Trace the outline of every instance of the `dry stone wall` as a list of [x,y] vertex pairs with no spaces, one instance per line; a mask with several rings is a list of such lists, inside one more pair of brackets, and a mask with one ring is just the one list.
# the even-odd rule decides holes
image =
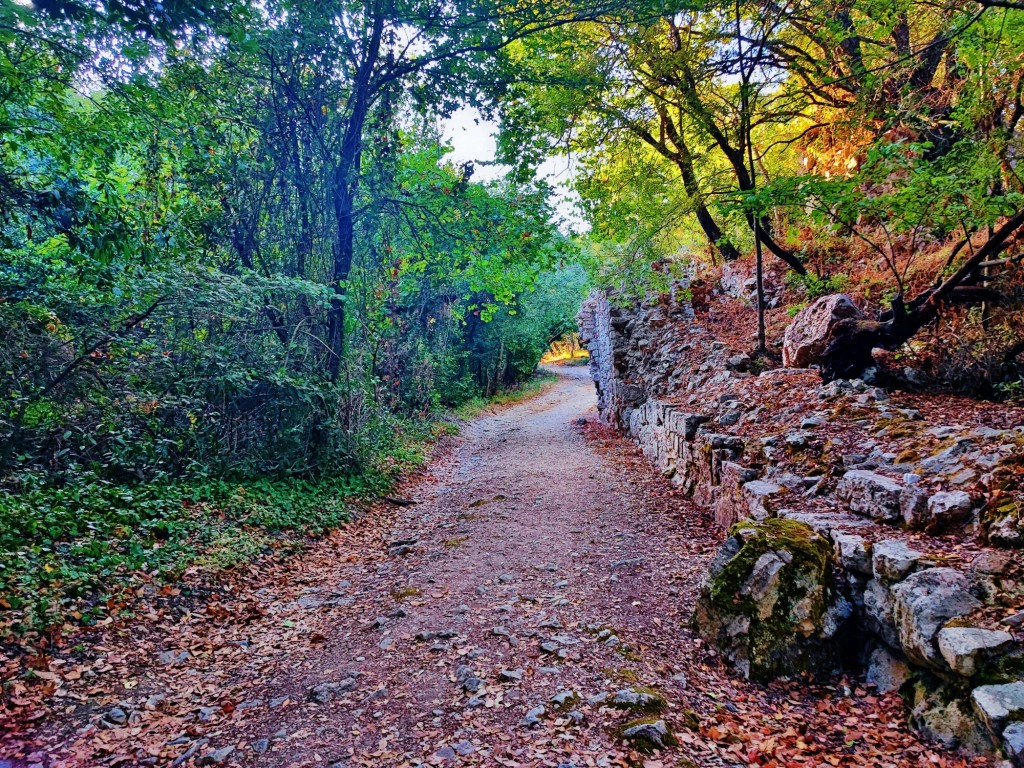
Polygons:
[[[749,374],[749,358],[711,337],[678,290],[629,309],[603,294],[592,295],[581,314],[581,334],[589,349],[602,419],[628,433],[665,477],[715,514],[725,541],[704,584],[695,620],[698,630],[745,674],[755,677],[797,673],[808,666],[825,673],[837,659],[863,664],[867,680],[883,691],[901,690],[916,724],[932,739],[980,752],[996,752],[1024,767],[1024,648],[1020,641],[1024,623],[1022,573],[1014,557],[990,545],[1019,546],[1024,538],[1020,528],[1023,427],[997,429],[960,424],[930,424],[914,408],[891,402],[889,393],[862,381],[837,381],[823,387],[814,373],[784,368]],[[816,569],[807,542],[825,546],[826,560]],[[934,541],[929,535],[954,530],[958,538]],[[895,451],[897,436],[919,449]],[[993,499],[1014,514],[993,514]]]

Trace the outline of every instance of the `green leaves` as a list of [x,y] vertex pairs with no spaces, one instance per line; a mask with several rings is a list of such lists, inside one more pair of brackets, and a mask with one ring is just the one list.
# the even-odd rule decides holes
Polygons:
[[[462,2],[441,10],[430,4],[201,3],[67,2],[39,3],[42,14],[0,6],[0,283],[0,526],[17,517],[4,544],[25,549],[38,580],[9,560],[0,587],[25,599],[38,588],[42,615],[70,596],[90,595],[127,570],[154,568],[173,572],[200,550],[247,553],[283,530],[322,530],[344,519],[337,483],[369,492],[418,454],[400,436],[438,407],[513,384],[531,372],[552,337],[570,327],[586,279],[553,272],[575,249],[558,231],[547,186],[526,179],[477,181],[469,168],[449,164],[435,130],[408,108],[418,99],[432,119],[467,101],[483,105],[492,82],[509,82],[502,46],[528,29],[577,12],[571,4],[506,8]],[[252,490],[244,495],[220,486],[199,502],[184,491],[220,481]],[[225,510],[229,523],[263,532],[237,534],[214,519]]]

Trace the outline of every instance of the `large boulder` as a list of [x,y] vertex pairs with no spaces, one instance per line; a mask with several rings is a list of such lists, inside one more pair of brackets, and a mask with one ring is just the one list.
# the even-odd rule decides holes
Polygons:
[[849,318],[860,318],[864,315],[846,294],[835,294],[829,296],[821,297],[799,312],[785,331],[783,343],[783,366],[788,367],[807,367],[818,362],[826,347],[832,327],[841,320]]
[[803,672],[829,672],[835,667],[839,653],[838,631],[853,610],[837,591],[830,542],[804,523],[783,519],[769,519],[761,522],[747,521],[738,522],[716,556],[703,583],[693,621],[700,635],[713,645],[747,677],[760,680]]
[[903,651],[912,662],[927,667],[940,674],[948,674],[949,668],[942,656],[936,641],[940,630],[952,619],[963,616],[980,607],[983,603],[971,592],[971,584],[967,576],[953,569],[941,567],[922,570],[912,574],[892,588],[893,600],[893,617]]
[[849,510],[859,515],[887,522],[895,522],[901,515],[900,498],[904,488],[902,484],[893,479],[868,470],[857,469],[847,471],[837,484],[836,495],[846,505]]

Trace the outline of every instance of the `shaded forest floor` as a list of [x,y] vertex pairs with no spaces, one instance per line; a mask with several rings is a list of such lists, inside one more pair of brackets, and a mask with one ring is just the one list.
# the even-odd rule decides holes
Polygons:
[[[413,505],[384,504],[307,550],[300,558],[258,567],[223,591],[106,629],[89,644],[38,669],[38,683],[49,687],[43,704],[36,688],[26,687],[0,732],[0,766],[67,765],[405,766],[410,765],[549,766],[872,766],[967,765],[968,760],[921,745],[903,719],[902,704],[894,697],[880,697],[852,678],[817,684],[795,681],[763,686],[739,680],[687,627],[701,575],[722,537],[711,521],[650,470],[632,446],[597,424],[588,370],[563,366],[558,384],[529,401],[479,416],[400,492]],[[680,742],[659,754],[640,756],[619,739],[619,728],[639,714],[614,708],[609,697],[624,689],[653,689],[668,702],[662,716]]]

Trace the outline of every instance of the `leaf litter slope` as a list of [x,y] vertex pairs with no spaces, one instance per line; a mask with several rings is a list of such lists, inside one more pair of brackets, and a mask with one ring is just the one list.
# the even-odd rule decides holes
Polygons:
[[[140,621],[102,638],[89,665],[68,680],[59,659],[48,672],[59,679],[51,703],[34,714],[22,713],[18,739],[4,736],[13,755],[29,751],[71,765],[403,766],[408,765],[594,766],[647,765],[869,766],[968,765],[964,758],[920,744],[906,724],[898,701],[846,680],[812,686],[802,681],[761,686],[737,679],[687,627],[700,577],[721,536],[706,513],[687,502],[646,464],[634,447],[596,423],[586,369],[560,368],[560,382],[535,399],[480,417],[402,492],[415,505],[382,505],[293,561],[264,569],[174,620]],[[616,736],[623,724],[639,715],[609,707],[605,695],[641,686],[657,690],[668,702],[662,716],[680,742],[663,752],[641,757]]]

